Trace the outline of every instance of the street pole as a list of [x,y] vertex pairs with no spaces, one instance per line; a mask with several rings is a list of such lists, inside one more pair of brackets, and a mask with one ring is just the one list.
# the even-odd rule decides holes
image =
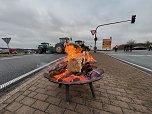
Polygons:
[[[95,32],[96,30],[95,35],[94,41],[95,41],[94,51],[96,54],[97,46],[96,48],[97,35],[97,30],[100,26],[104,26],[114,24],[122,23],[126,22],[131,21],[131,23],[134,23],[136,18],[135,19],[136,15],[133,15],[131,20],[120,21],[116,22],[109,23],[100,25],[97,26]],[[134,16],[134,20],[133,22],[133,18]]]
[[8,50],[10,55],[10,53],[9,44],[7,44]]
[[94,51],[95,54],[97,49],[96,45],[97,37],[96,36],[96,32],[95,34],[95,39],[94,37],[95,42]]

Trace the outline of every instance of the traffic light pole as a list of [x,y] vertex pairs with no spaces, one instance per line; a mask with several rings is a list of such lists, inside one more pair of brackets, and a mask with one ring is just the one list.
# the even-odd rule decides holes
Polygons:
[[126,21],[121,21],[110,23],[99,25],[96,27],[95,37],[94,41],[95,41],[94,51],[96,54],[97,46],[96,48],[97,35],[97,29],[101,26],[103,26],[115,24],[122,23],[130,21],[133,21],[131,20],[124,20]]

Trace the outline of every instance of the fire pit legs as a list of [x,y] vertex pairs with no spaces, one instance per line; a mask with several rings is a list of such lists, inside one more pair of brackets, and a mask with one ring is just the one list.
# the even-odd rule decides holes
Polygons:
[[58,87],[61,88],[62,86],[61,82]]
[[93,87],[92,82],[90,83],[89,84],[91,91],[93,98],[95,98],[94,88]]
[[69,102],[69,87],[71,86],[67,85],[66,86],[66,101]]

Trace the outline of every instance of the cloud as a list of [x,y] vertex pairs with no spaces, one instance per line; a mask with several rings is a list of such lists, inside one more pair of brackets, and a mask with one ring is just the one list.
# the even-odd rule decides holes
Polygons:
[[[122,0],[111,0],[107,1],[95,0],[57,0],[59,1],[47,0],[43,1],[43,0],[0,0],[0,37],[12,37],[10,44],[11,47],[30,48],[34,48],[42,42],[48,42],[53,45],[58,42],[58,37],[73,37],[74,41],[80,39],[85,41],[87,45],[91,45],[94,46],[94,36],[91,35],[90,30],[95,29],[98,25],[106,23],[124,20],[130,19],[132,14],[137,14],[136,24],[130,24],[130,22],[121,24],[100,27],[97,34],[98,38],[97,45],[99,49],[101,47],[102,39],[112,37],[113,39],[113,46],[117,44],[121,44],[125,43],[131,39],[135,40],[137,42],[144,42],[148,40],[151,41],[152,34],[151,32],[152,28],[151,23],[152,25],[151,4],[152,1],[148,0],[142,1],[144,0],[133,0],[135,1],[129,0],[126,1]],[[6,46],[4,42],[0,38],[0,47]]]

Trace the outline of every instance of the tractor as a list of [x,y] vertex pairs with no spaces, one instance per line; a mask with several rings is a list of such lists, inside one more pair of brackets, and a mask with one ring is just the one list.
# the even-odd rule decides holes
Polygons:
[[63,54],[65,51],[64,43],[65,41],[68,42],[69,40],[69,38],[67,37],[64,38],[59,38],[60,42],[56,44],[55,43],[55,47],[51,46],[50,45],[50,44],[45,42],[41,43],[42,44],[38,46],[38,53],[41,54],[46,53],[44,54],[48,53],[52,54],[51,53]]
[[49,47],[49,43],[44,42],[42,43],[40,44],[42,45],[38,45],[38,53],[41,54],[45,53],[46,55],[46,51],[47,52]]
[[60,42],[56,44],[55,45],[55,49],[56,53],[60,54],[65,52],[64,42],[69,42],[70,39],[67,37],[63,38],[59,38]]
[[84,43],[85,42],[81,40],[77,40],[76,39],[75,44],[79,44],[81,46],[82,50],[83,51],[89,50],[88,51],[90,50],[88,45],[87,47]]
[[[67,42],[67,44],[70,40],[70,38],[66,37],[62,38],[59,38],[60,42],[56,44],[55,43],[55,47],[51,46],[50,45],[50,44],[45,42],[41,43],[42,44],[38,46],[38,53],[41,54],[46,53],[44,54],[49,53],[51,54],[52,53],[62,54],[66,52],[65,51],[64,42]],[[76,46],[77,48],[76,44],[79,44],[81,46],[82,50],[83,51],[90,50],[89,47],[84,44],[84,41],[78,40],[76,41],[74,42],[76,43],[69,43],[72,45]]]

